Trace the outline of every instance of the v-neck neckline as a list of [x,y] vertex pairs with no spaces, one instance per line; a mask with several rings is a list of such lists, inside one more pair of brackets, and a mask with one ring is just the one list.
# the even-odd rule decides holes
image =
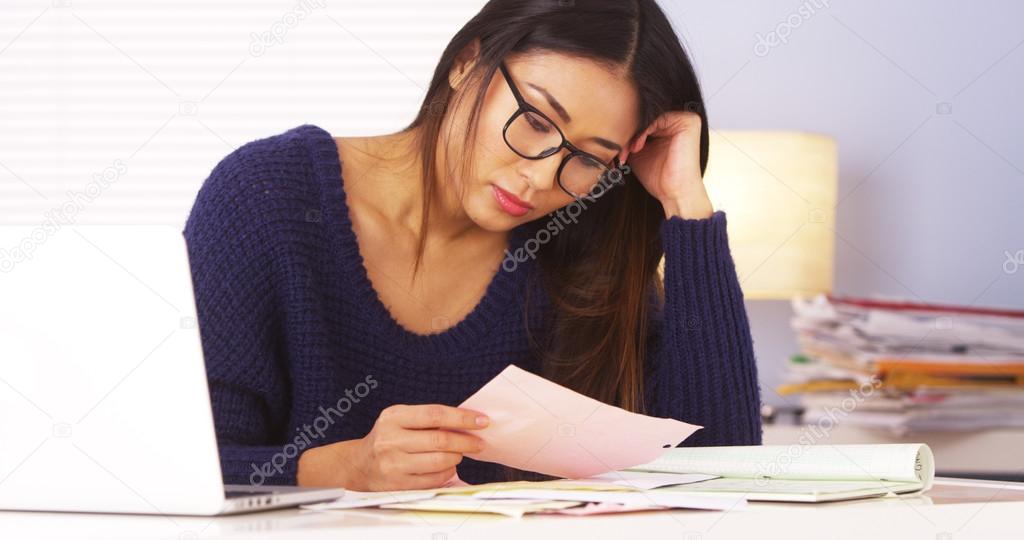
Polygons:
[[[333,233],[331,237],[344,266],[359,305],[368,308],[366,315],[386,330],[385,335],[394,339],[405,350],[448,351],[476,343],[498,324],[508,309],[521,309],[517,296],[528,268],[533,262],[532,256],[514,263],[512,270],[506,269],[509,258],[504,258],[489,281],[482,298],[462,319],[443,331],[427,334],[418,333],[401,324],[383,303],[369,276],[350,214],[347,194],[344,187],[343,164],[335,138],[323,129],[310,124],[315,130],[312,142],[315,173],[324,195],[322,219],[326,220],[325,226]],[[515,251],[523,239],[523,226],[511,230],[506,244],[507,254]]]

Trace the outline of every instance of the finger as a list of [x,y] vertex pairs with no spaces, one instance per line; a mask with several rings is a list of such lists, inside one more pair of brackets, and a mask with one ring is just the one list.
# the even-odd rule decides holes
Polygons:
[[[411,429],[443,428],[456,429],[480,429],[487,425],[487,417],[481,413],[466,409],[437,404],[427,404],[425,405],[405,405],[397,406],[393,412],[394,418],[400,427]],[[477,422],[478,417],[484,419],[483,425]]]
[[455,475],[456,471],[456,467],[452,467],[443,471],[421,474],[413,474],[406,476],[403,489],[429,489],[438,487]]
[[649,124],[645,128],[638,138],[639,141],[645,139],[653,133],[657,128],[663,116],[659,116]]
[[647,132],[645,131],[638,139],[634,150],[633,151],[634,153],[638,153],[642,151],[646,143],[647,137]]
[[631,154],[637,153],[642,139],[646,131],[643,131],[634,137],[630,142],[628,149]]
[[472,434],[440,429],[429,429],[427,430],[406,430],[403,434],[403,439],[399,446],[403,451],[412,453],[423,452],[433,452],[437,451],[463,453],[478,453],[484,448],[484,441],[479,437]]
[[654,128],[648,136],[659,137],[673,136],[683,130],[693,128],[699,129],[702,119],[697,113],[690,111],[671,111],[662,115],[654,124]]
[[645,132],[645,141],[647,137],[658,137],[671,134],[673,119],[669,115],[669,113],[664,113],[654,120]]
[[396,468],[396,472],[403,474],[427,474],[446,470],[456,466],[461,462],[463,458],[462,454],[446,452],[430,452],[426,453],[407,454],[401,457],[401,462]]

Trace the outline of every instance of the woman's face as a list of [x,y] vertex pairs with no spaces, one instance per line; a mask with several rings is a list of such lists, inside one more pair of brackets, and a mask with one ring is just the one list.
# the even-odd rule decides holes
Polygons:
[[[527,56],[510,57],[504,61],[512,80],[527,103],[538,109],[558,126],[568,141],[580,149],[597,157],[607,165],[628,145],[629,139],[638,129],[637,94],[631,83],[593,61],[555,53],[535,53]],[[521,157],[506,144],[502,130],[518,107],[514,94],[499,69],[488,85],[479,120],[476,145],[470,149],[449,148],[448,153],[457,159],[471,159],[476,168],[464,184],[456,175],[457,189],[464,189],[463,210],[479,227],[491,231],[507,231],[519,225],[542,217],[573,202],[573,197],[561,189],[556,181],[556,174],[563,158],[569,154],[567,147],[547,158],[534,160]],[[455,112],[453,123],[453,140],[464,134],[465,119],[472,100],[467,97]]]

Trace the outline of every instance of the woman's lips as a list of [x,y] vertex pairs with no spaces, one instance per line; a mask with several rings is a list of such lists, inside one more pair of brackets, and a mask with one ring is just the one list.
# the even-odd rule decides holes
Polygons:
[[494,196],[500,208],[507,213],[515,217],[520,217],[528,213],[532,206],[520,200],[510,193],[495,185],[492,185]]

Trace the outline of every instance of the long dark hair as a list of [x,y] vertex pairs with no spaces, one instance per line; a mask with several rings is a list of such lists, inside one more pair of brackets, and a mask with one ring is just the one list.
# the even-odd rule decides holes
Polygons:
[[[626,173],[620,186],[589,204],[576,220],[536,251],[544,286],[552,308],[540,340],[527,329],[531,344],[542,363],[544,377],[598,400],[636,412],[644,412],[644,376],[652,309],[662,309],[665,291],[657,269],[663,255],[659,230],[665,215],[661,204],[644,189],[632,173]],[[424,202],[421,230],[425,231],[437,175],[435,159],[444,118],[468,92],[454,92],[448,78],[460,52],[476,40],[480,43],[479,57],[460,88],[477,88],[463,148],[473,148],[487,85],[503,59],[512,53],[555,52],[593,60],[631,78],[639,95],[639,122],[634,137],[666,110],[688,110],[698,113],[702,120],[700,139],[700,168],[703,175],[707,163],[708,125],[700,86],[689,59],[668,19],[654,0],[491,0],[454,36],[439,61],[419,114],[404,132],[418,127],[417,149],[422,152]],[[473,165],[466,159],[462,163],[463,179]],[[426,237],[421,234],[417,269]],[[526,225],[544,226],[545,218]]]

